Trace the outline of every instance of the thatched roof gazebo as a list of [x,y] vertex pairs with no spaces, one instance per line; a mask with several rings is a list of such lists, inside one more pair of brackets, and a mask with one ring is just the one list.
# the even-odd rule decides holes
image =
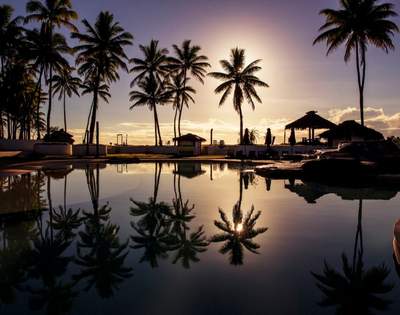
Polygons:
[[384,140],[383,134],[371,128],[364,126],[353,120],[349,120],[341,123],[335,127],[320,134],[319,137],[322,138],[327,139],[330,145],[336,145],[340,142],[347,141],[375,141]]
[[285,126],[284,142],[286,142],[286,130],[292,130],[290,129],[301,130],[309,130],[309,142],[311,143],[314,139],[314,133],[316,129],[331,129],[337,126],[328,120],[318,115],[316,111],[308,111],[306,115],[295,121]]

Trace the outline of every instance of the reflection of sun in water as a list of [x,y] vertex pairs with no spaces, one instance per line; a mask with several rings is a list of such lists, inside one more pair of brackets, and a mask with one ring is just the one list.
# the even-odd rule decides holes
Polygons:
[[237,223],[236,230],[235,228],[236,232],[240,232],[239,233],[243,230],[243,225],[244,224],[240,223],[238,225]]

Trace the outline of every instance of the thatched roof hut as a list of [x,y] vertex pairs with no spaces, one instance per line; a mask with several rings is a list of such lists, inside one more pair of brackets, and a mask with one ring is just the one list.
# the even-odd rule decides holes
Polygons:
[[[301,130],[309,130],[309,141],[314,140],[314,130],[319,129],[330,129],[336,127],[336,125],[328,120],[318,115],[316,111],[308,111],[306,115],[289,124],[285,126],[285,132],[292,129]],[[285,138],[286,140],[286,135]]]
[[353,120],[345,121],[337,126],[320,134],[320,138],[327,139],[330,145],[336,145],[341,142],[352,141],[371,141],[384,140],[384,136],[379,132],[373,129],[362,125]]

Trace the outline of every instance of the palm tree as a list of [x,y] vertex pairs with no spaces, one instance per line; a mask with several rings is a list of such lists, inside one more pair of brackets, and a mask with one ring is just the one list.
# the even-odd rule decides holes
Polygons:
[[[170,68],[173,72],[177,72],[183,76],[183,89],[185,89],[186,84],[188,80],[189,74],[191,75],[202,83],[204,83],[203,79],[206,74],[206,68],[211,67],[211,65],[207,62],[208,58],[204,55],[200,55],[201,46],[195,45],[191,45],[191,40],[185,40],[180,47],[177,45],[173,45],[173,47],[176,57],[170,59]],[[181,137],[181,120],[183,108],[185,101],[182,97],[180,105],[177,109],[179,113],[178,122],[178,133]]]
[[170,100],[171,92],[163,88],[162,84],[153,76],[149,75],[137,84],[141,91],[134,90],[130,92],[130,102],[134,102],[130,107],[131,111],[134,107],[141,106],[148,106],[151,112],[153,110],[154,118],[155,142],[156,147],[158,144],[162,147],[162,141],[160,129],[157,112],[157,105],[162,105],[168,103]]
[[[133,58],[129,61],[135,65],[129,71],[137,74],[130,84],[131,89],[132,87],[137,86],[144,91],[148,92],[149,97],[150,96],[156,97],[156,95],[161,95],[165,92],[164,85],[167,80],[168,74],[168,65],[169,59],[167,55],[169,51],[165,48],[158,48],[159,41],[155,40],[151,40],[150,44],[146,46],[140,45],[139,47],[144,56],[143,59],[137,58]],[[158,143],[162,146],[162,142],[156,105],[149,105],[154,114],[155,130],[155,144],[157,147]],[[132,95],[137,95],[135,90],[130,94],[132,102]],[[131,106],[132,109],[135,106]],[[166,103],[166,101],[161,103]]]
[[169,51],[165,48],[158,48],[159,40],[151,40],[150,44],[146,46],[144,45],[139,45],[139,48],[144,55],[143,59],[137,58],[132,58],[129,62],[135,65],[129,71],[137,74],[131,83],[131,88],[139,82],[144,80],[146,76],[150,76],[154,78],[159,82],[163,82],[166,76],[168,75],[169,59],[167,55]]
[[243,219],[243,213],[240,207],[240,203],[238,201],[233,208],[232,215],[232,221],[231,223],[222,209],[219,210],[221,221],[214,220],[214,223],[217,228],[223,231],[222,233],[214,235],[210,240],[212,242],[224,242],[224,245],[220,248],[220,253],[223,254],[229,253],[230,257],[230,263],[233,265],[243,265],[244,248],[253,253],[258,254],[258,248],[261,246],[252,240],[257,236],[267,231],[267,228],[255,228],[256,222],[261,215],[260,211],[254,214],[254,206],[252,206],[250,210]]
[[3,4],[5,5],[0,5],[0,39],[1,37],[0,46],[0,69],[2,74],[4,74],[5,69],[8,65],[9,61],[14,57],[18,50],[19,43],[21,43],[22,27],[20,27],[20,22],[22,21],[22,17],[18,16],[13,18],[14,9],[9,5]]
[[114,20],[114,16],[110,13],[106,11],[99,14],[93,27],[85,18],[82,22],[86,28],[86,33],[72,32],[72,38],[78,39],[81,44],[74,48],[79,52],[76,61],[79,66],[78,73],[85,76],[86,81],[89,80],[93,81],[93,100],[89,117],[90,122],[88,142],[93,144],[95,126],[98,107],[99,87],[105,84],[109,84],[119,79],[118,69],[128,70],[126,63],[128,59],[124,51],[124,47],[132,44],[133,36],[122,28],[119,23]]
[[179,261],[181,261],[182,265],[185,269],[190,269],[190,263],[193,262],[195,263],[200,261],[197,255],[206,251],[209,244],[204,233],[203,226],[200,226],[197,230],[188,234],[186,229],[181,230],[177,235],[177,251],[174,258],[173,263],[175,264]]
[[128,278],[132,276],[132,269],[125,266],[125,259],[129,253],[126,249],[128,245],[128,240],[122,244],[118,235],[119,230],[119,226],[109,222],[109,213],[111,210],[107,204],[96,211],[95,208],[93,213],[88,213],[84,212],[84,223],[85,229],[79,233],[80,239],[77,246],[77,255],[76,264],[81,267],[80,272],[72,277],[76,281],[86,280],[85,290],[89,291],[94,285],[100,297],[105,298],[111,297],[118,288],[118,285]]
[[328,47],[327,54],[328,55],[344,43],[345,47],[345,62],[349,61],[353,53],[355,53],[360,106],[361,124],[364,125],[364,93],[366,74],[366,54],[369,44],[382,49],[388,53],[389,50],[394,49],[394,44],[392,40],[394,33],[399,31],[397,25],[392,21],[388,19],[398,15],[394,10],[394,5],[390,3],[377,4],[378,0],[340,0],[340,7],[338,10],[330,9],[325,9],[319,12],[326,18],[325,24],[320,27],[319,31],[323,32],[314,40],[314,44],[325,41]]
[[[20,25],[22,18],[20,17],[13,17],[14,9],[8,5],[0,5],[0,83],[0,87],[2,90],[2,97],[0,101],[0,138],[4,138],[5,132],[5,125],[7,124],[8,139],[12,137],[10,123],[12,119],[11,114],[9,110],[16,104],[10,105],[5,96],[6,94],[11,95],[9,92],[11,87],[13,86],[20,96],[26,95],[26,91],[17,89],[15,82],[11,81],[9,77],[11,74],[15,74],[14,70],[24,68],[27,72],[28,68],[21,59],[21,53],[25,44],[23,28]],[[13,100],[12,96],[9,100]]]
[[[41,80],[44,73],[47,78],[48,88],[48,96],[49,104],[47,115],[47,135],[50,131],[50,125],[53,84],[52,80],[53,76],[53,71],[60,73],[69,67],[68,62],[63,55],[71,52],[71,49],[69,48],[63,35],[56,33],[49,32],[46,28],[42,27],[40,31],[36,29],[27,33],[28,45],[28,58],[33,61],[33,66],[38,69],[39,75],[34,94],[41,88]],[[32,98],[31,105],[34,101]]]
[[67,130],[66,107],[66,97],[67,95],[70,99],[74,93],[77,97],[79,94],[78,89],[82,86],[81,81],[79,77],[74,77],[71,72],[74,71],[74,68],[63,68],[60,74],[58,74],[53,77],[54,87],[54,94],[59,93],[59,100],[63,99],[64,126],[65,133]]
[[260,103],[262,103],[261,99],[257,93],[255,87],[270,87],[266,83],[262,81],[256,76],[254,74],[262,68],[258,65],[261,60],[255,60],[245,67],[245,50],[243,49],[236,48],[231,50],[230,60],[221,60],[220,63],[225,72],[213,72],[209,73],[210,76],[223,81],[223,83],[215,89],[215,93],[218,94],[224,92],[218,105],[222,106],[233,90],[233,106],[239,115],[240,119],[240,144],[243,144],[243,120],[242,105],[245,98],[254,111],[255,105],[253,98]]
[[52,31],[56,27],[60,27],[64,26],[71,30],[77,30],[71,20],[75,20],[79,17],[76,12],[72,10],[72,4],[71,0],[47,0],[43,1],[35,0],[30,0],[26,5],[26,11],[31,14],[26,15],[25,21],[28,22],[35,21],[42,22],[48,29]]
[[173,108],[175,109],[174,120],[174,138],[178,137],[177,136],[177,130],[176,126],[177,122],[177,117],[182,103],[188,107],[190,102],[195,103],[195,101],[191,94],[195,94],[196,90],[191,86],[187,85],[187,81],[189,81],[189,78],[185,79],[182,74],[174,74],[171,81],[167,83],[166,88],[171,94],[173,102]]
[[371,310],[386,311],[391,301],[383,297],[383,295],[390,292],[394,286],[386,281],[391,269],[382,264],[365,269],[363,260],[364,250],[362,231],[362,211],[363,205],[362,200],[359,200],[358,217],[357,227],[353,250],[352,263],[343,252],[342,257],[342,273],[334,269],[325,261],[322,275],[311,271],[312,276],[317,280],[317,286],[325,296],[319,305],[325,307],[336,306],[336,314],[373,314]]
[[[42,27],[43,31],[49,34],[48,43],[50,47],[54,47],[53,41],[57,39],[53,36],[54,28],[64,26],[71,30],[76,31],[76,27],[72,24],[71,20],[75,20],[79,17],[76,12],[72,10],[72,4],[70,0],[47,0],[43,1],[35,0],[29,0],[26,6],[26,10],[29,14],[25,18],[26,23],[33,21],[42,22]],[[54,64],[50,62],[48,65],[49,71],[48,76],[48,93],[49,97],[47,119],[47,134],[50,134],[50,124],[52,105],[52,98],[53,94],[52,90],[53,76],[53,70]],[[68,50],[62,52],[72,52]]]

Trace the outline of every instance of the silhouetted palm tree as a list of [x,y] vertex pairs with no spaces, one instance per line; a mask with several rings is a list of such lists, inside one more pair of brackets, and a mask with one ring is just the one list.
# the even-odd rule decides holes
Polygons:
[[[26,9],[29,14],[25,18],[26,22],[35,21],[42,22],[42,32],[48,34],[47,42],[48,46],[57,51],[64,53],[70,53],[70,50],[56,45],[62,35],[53,36],[55,26],[60,28],[60,27],[64,26],[71,30],[75,31],[76,27],[72,24],[71,20],[75,20],[79,17],[76,12],[72,10],[72,4],[70,0],[45,0],[47,1],[29,0],[26,6]],[[48,70],[48,78],[47,82],[49,87],[48,92],[49,97],[47,119],[47,134],[50,134],[50,124],[52,105],[52,99],[53,93],[52,89],[53,75],[53,70],[59,70],[60,65],[54,59],[53,61],[49,60],[47,64]],[[64,38],[64,46],[67,47],[66,43]],[[68,65],[67,63],[61,66],[65,67]]]
[[74,286],[74,282],[66,282],[58,281],[53,283],[52,282],[49,286],[45,286],[41,288],[32,288],[28,287],[27,291],[32,295],[29,298],[29,308],[34,311],[39,311],[45,309],[46,311],[45,313],[49,315],[62,314],[69,314],[72,306],[73,300],[79,293],[73,290]]
[[143,59],[137,58],[132,58],[129,62],[135,65],[129,71],[137,74],[132,81],[130,85],[132,89],[138,82],[145,80],[146,77],[151,77],[159,83],[164,82],[166,76],[168,76],[168,65],[169,59],[167,55],[169,51],[165,48],[158,48],[159,41],[155,40],[151,40],[149,45],[139,45],[139,49],[143,54]]
[[204,233],[203,226],[201,226],[195,231],[189,233],[186,228],[181,230],[177,233],[176,248],[176,252],[173,262],[175,264],[179,261],[181,261],[182,265],[185,269],[189,269],[191,262],[195,263],[200,261],[198,254],[206,251],[209,244]]
[[341,315],[365,314],[366,315],[373,314],[372,310],[385,311],[391,303],[391,301],[381,297],[393,289],[393,285],[385,282],[391,270],[383,264],[373,267],[369,269],[365,269],[363,260],[364,248],[362,234],[362,199],[359,203],[357,229],[355,240],[352,263],[350,263],[346,255],[342,254],[342,273],[329,266],[327,262],[324,262],[324,269],[322,274],[310,272],[317,281],[317,286],[324,295],[324,299],[318,305],[325,307],[336,306],[336,314]]
[[381,296],[393,290],[393,285],[384,282],[391,271],[384,265],[377,266],[366,270],[363,263],[362,259],[358,260],[355,268],[352,267],[345,254],[342,254],[342,273],[337,271],[325,262],[324,267],[323,274],[311,273],[318,281],[317,285],[324,295],[324,299],[318,304],[324,307],[337,306],[336,314],[341,315],[366,314],[364,315],[374,314],[370,311],[375,310],[382,311],[386,310],[391,302]]
[[196,216],[192,213],[194,209],[194,205],[189,205],[189,199],[185,203],[179,198],[172,201],[172,208],[168,214],[168,221],[170,221],[172,225],[171,230],[173,233],[180,234],[189,229],[188,225]]
[[130,92],[130,101],[132,104],[130,107],[131,111],[134,107],[141,106],[148,106],[151,111],[153,111],[154,117],[155,141],[155,145],[159,145],[162,146],[162,141],[157,111],[157,105],[163,105],[169,102],[171,94],[168,90],[164,89],[163,85],[159,82],[152,76],[148,76],[141,81],[137,84],[140,90],[134,90]]
[[361,119],[361,124],[364,125],[364,95],[366,72],[366,52],[370,44],[387,51],[395,48],[392,40],[394,33],[399,31],[397,25],[388,18],[398,16],[394,10],[394,5],[390,3],[380,3],[376,0],[340,0],[340,7],[338,10],[330,9],[325,9],[319,12],[326,18],[325,24],[318,30],[322,33],[315,39],[314,44],[321,42],[326,42],[328,47],[327,55],[336,50],[340,45],[345,44],[345,61],[348,62],[354,51],[356,58],[357,77],[359,92],[360,111]]
[[[70,53],[70,49],[67,44],[64,36],[58,33],[51,33],[43,27],[39,30],[35,29],[27,32],[27,46],[28,58],[33,61],[33,66],[39,73],[38,79],[31,102],[31,107],[34,102],[36,93],[41,90],[41,82],[43,74],[46,78],[49,85],[49,93],[52,92],[52,82],[48,81],[53,77],[53,70],[60,72],[66,67],[68,67],[68,63],[63,54]],[[47,116],[47,133],[49,133],[50,129],[51,101],[49,96],[49,106]],[[39,114],[41,108],[37,107],[37,122],[40,118]],[[38,139],[40,136],[40,132],[38,129]],[[47,73],[51,74],[48,77]]]
[[176,243],[175,238],[171,235],[170,230],[170,225],[165,219],[160,221],[156,221],[154,225],[146,227],[131,222],[131,227],[135,230],[136,234],[132,235],[131,238],[134,244],[130,248],[137,249],[144,249],[144,252],[139,262],[148,262],[152,268],[158,267],[158,260],[168,258],[168,252],[175,249]]
[[171,93],[171,95],[173,102],[173,108],[175,109],[174,120],[174,138],[178,137],[177,136],[177,117],[181,107],[182,103],[188,107],[190,102],[195,103],[195,101],[191,94],[195,94],[196,90],[187,84],[188,79],[185,80],[184,76],[181,74],[172,74],[172,79],[168,82],[166,86],[167,90]]
[[[0,87],[4,87],[6,83],[6,70],[10,68],[15,62],[15,56],[17,56],[22,42],[22,29],[19,25],[22,18],[13,16],[14,9],[8,5],[0,5],[0,75]],[[6,123],[3,113],[5,113],[9,123],[10,119],[10,115],[6,109],[7,105],[3,98],[0,102],[0,138],[4,138],[5,132],[4,127]],[[8,133],[8,137],[10,137],[10,133]],[[4,93],[2,93],[2,94],[4,98]],[[10,129],[8,126],[8,132]]]
[[214,235],[210,240],[212,242],[224,242],[224,245],[220,248],[220,253],[223,254],[229,253],[229,260],[232,265],[243,265],[244,248],[250,251],[250,252],[258,254],[257,250],[261,246],[252,240],[257,236],[267,231],[267,228],[255,228],[256,222],[261,215],[260,211],[254,214],[254,205],[243,219],[243,213],[238,203],[233,207],[232,216],[232,223],[231,223],[222,209],[219,210],[221,221],[214,220],[214,223],[217,228],[223,231],[222,233]]
[[255,87],[270,87],[258,78],[255,73],[262,69],[258,65],[261,60],[256,60],[245,66],[245,50],[237,48],[231,50],[230,60],[221,60],[220,63],[225,72],[212,72],[208,74],[212,77],[223,81],[223,83],[215,89],[215,94],[223,93],[223,94],[219,103],[220,106],[224,104],[229,95],[233,92],[233,106],[235,110],[239,115],[240,119],[240,144],[243,144],[243,120],[242,105],[245,98],[254,111],[255,105],[253,98],[260,103],[262,102],[256,91]]
[[[207,62],[208,58],[204,55],[200,55],[201,47],[197,45],[191,45],[191,40],[184,40],[180,47],[177,45],[172,45],[176,56],[169,60],[170,64],[169,66],[172,71],[177,73],[183,77],[183,90],[185,90],[186,84],[188,81],[189,75],[191,75],[202,83],[204,83],[204,78],[206,74],[206,68],[210,67],[210,64]],[[181,137],[181,120],[183,108],[185,104],[185,99],[181,97],[180,104],[178,107],[179,114],[178,119],[178,133]]]
[[80,208],[75,211],[71,208],[67,209],[64,207],[60,206],[58,211],[54,210],[53,216],[54,221],[53,222],[53,228],[65,239],[72,239],[75,235],[74,230],[76,230],[81,226],[82,222],[82,218],[80,218]]
[[105,298],[111,297],[118,288],[120,283],[132,276],[132,269],[125,266],[125,259],[128,254],[126,250],[128,243],[128,239],[125,243],[121,243],[118,236],[119,228],[118,226],[109,222],[109,213],[111,210],[107,204],[93,213],[88,213],[84,212],[84,223],[85,229],[79,233],[80,239],[78,243],[76,264],[81,267],[80,272],[72,277],[77,281],[86,280],[86,285],[85,290],[90,290],[94,285],[100,297]]
[[54,94],[59,94],[59,100],[63,99],[64,128],[65,132],[67,132],[66,104],[66,97],[67,95],[70,99],[74,93],[77,97],[79,94],[78,89],[82,86],[81,81],[79,77],[75,77],[71,74],[75,69],[73,68],[66,67],[61,70],[60,74],[56,74],[53,78],[54,86]]
[[124,51],[124,47],[132,44],[133,36],[122,28],[119,23],[114,21],[114,16],[108,12],[100,12],[93,27],[85,18],[82,22],[86,28],[85,33],[74,32],[71,36],[79,40],[81,44],[74,48],[79,52],[76,62],[80,65],[78,73],[85,76],[85,80],[93,81],[94,88],[93,91],[93,98],[90,122],[88,142],[93,143],[96,118],[98,107],[99,87],[104,84],[109,84],[119,79],[118,69],[128,70],[126,63],[127,57]]

